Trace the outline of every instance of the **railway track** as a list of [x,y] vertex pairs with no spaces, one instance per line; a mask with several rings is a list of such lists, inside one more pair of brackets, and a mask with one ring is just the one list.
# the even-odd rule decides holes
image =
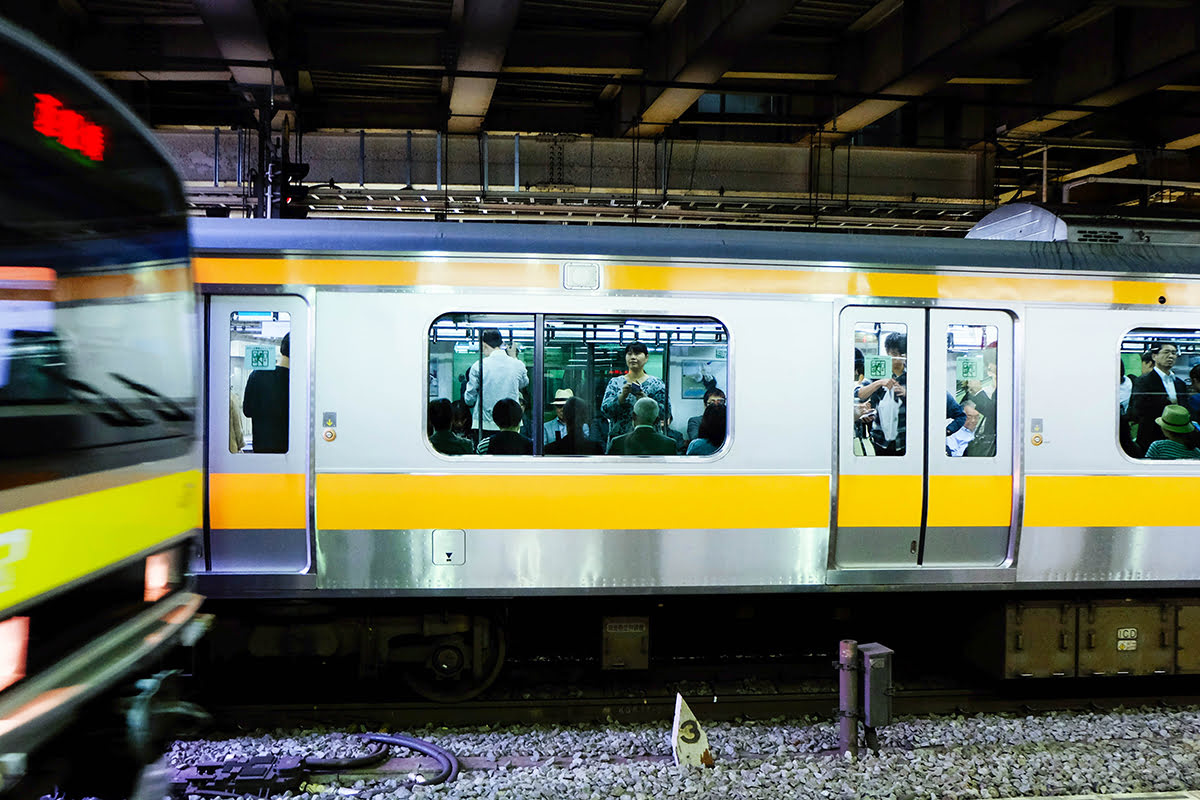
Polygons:
[[[459,726],[519,724],[562,724],[651,722],[669,719],[674,711],[675,695],[653,696],[524,698],[500,700],[485,699],[450,705],[425,702],[380,703],[376,702],[241,704],[211,707],[216,728],[221,729],[311,725],[398,729],[434,725]],[[1183,706],[1200,704],[1200,690],[1185,694],[1129,693],[1098,695],[1094,693],[1047,694],[1042,686],[1037,693],[1004,693],[967,689],[897,690],[892,698],[896,715],[925,715],[998,713],[1037,713],[1062,710],[1093,710],[1160,705]],[[762,720],[776,718],[833,717],[839,703],[836,691],[798,693],[684,695],[699,718],[709,721]]]

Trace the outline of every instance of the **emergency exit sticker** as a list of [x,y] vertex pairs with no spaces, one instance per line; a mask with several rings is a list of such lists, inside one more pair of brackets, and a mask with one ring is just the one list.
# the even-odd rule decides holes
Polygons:
[[984,364],[982,356],[974,355],[969,356],[962,356],[956,359],[957,369],[957,379],[961,381],[972,380],[981,380],[984,373]]
[[252,370],[267,370],[274,369],[275,365],[275,351],[273,347],[266,347],[254,345],[247,345],[245,349],[245,367]]
[[891,366],[892,358],[884,356],[871,356],[866,359],[865,367],[867,379],[873,381],[890,377],[892,373]]

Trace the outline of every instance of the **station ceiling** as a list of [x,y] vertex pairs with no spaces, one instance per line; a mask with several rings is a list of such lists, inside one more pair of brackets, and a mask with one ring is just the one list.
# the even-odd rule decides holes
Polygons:
[[1200,183],[1200,3],[1187,0],[58,0],[6,5],[6,14],[64,50],[116,89],[152,127],[258,127],[264,116],[300,131],[439,131],[452,134],[575,134],[591,137],[989,151],[995,154],[988,204],[1041,196],[1044,184],[1056,197],[1062,184],[1091,176],[1108,180],[1080,186],[1072,200],[1101,203],[1189,202]]

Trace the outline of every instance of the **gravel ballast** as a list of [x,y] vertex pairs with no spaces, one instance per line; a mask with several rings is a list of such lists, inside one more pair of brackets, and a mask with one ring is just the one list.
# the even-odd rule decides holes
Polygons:
[[[431,796],[446,798],[614,798],[618,800],[661,800],[665,797],[776,798],[780,797],[909,799],[914,798],[980,798],[1166,792],[1200,789],[1200,706],[1177,709],[1129,709],[1087,713],[1061,712],[1031,716],[989,715],[902,719],[879,731],[880,753],[863,752],[853,761],[836,754],[837,722],[811,719],[711,723],[705,727],[717,767],[703,770],[677,767],[670,760],[669,721],[659,725],[611,723],[606,726],[523,726],[415,729],[403,733],[428,740],[464,759],[467,767],[455,782],[442,786],[408,786],[404,774],[373,782],[314,775],[318,790],[291,795],[304,798],[372,797],[376,800]],[[368,746],[348,731],[303,730],[176,742],[170,754],[171,766],[265,755],[311,755],[325,759],[363,755]],[[394,756],[415,756],[411,751],[393,747]],[[697,715],[703,722],[703,704],[696,704]],[[471,769],[471,762],[495,768]]]

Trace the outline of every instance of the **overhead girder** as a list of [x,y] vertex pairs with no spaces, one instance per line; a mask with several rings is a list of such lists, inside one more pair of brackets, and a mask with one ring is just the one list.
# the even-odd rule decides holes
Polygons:
[[[456,71],[468,73],[497,73],[503,66],[511,35],[516,22],[521,0],[476,0],[466,4],[463,13],[461,34]],[[481,130],[497,81],[491,77],[470,77],[458,75],[453,80],[450,96],[447,129],[451,132],[469,133]]]
[[269,87],[276,102],[285,104],[290,98],[282,74],[275,67],[276,61],[259,19],[252,0],[194,0],[195,7],[238,86],[250,95],[261,94],[262,87]]
[[[1035,142],[1049,133],[1070,135],[1074,130],[1087,124],[1093,137],[1098,123],[1101,136],[1109,136],[1114,122],[1125,139],[1132,133],[1145,150],[1152,148],[1164,153],[1181,152],[1200,146],[1200,121],[1190,116],[1162,116],[1133,112],[1097,117],[1099,110],[1117,108],[1177,83],[1191,81],[1200,69],[1200,21],[1194,8],[1141,7],[1136,10],[1122,9],[1085,19],[1060,36],[1030,89],[1031,96],[1044,103],[1073,106],[1032,117],[1011,114],[1006,118],[1007,136],[1024,136]],[[1142,177],[1146,164],[1136,151],[1112,157],[1105,153],[1057,178],[1063,183],[1098,175]],[[1004,195],[1004,201],[1029,194],[1020,190]]]
[[[1147,8],[1132,13],[1121,10],[1095,19],[1073,30],[1059,41],[1052,58],[1031,87],[1033,97],[1052,104],[1110,108],[1194,75],[1200,68],[1200,24],[1194,9]],[[1010,118],[1007,125],[1009,134],[1033,136],[1049,132],[1090,115],[1090,111],[1075,109],[1042,114],[1032,119]]]
[[[715,84],[732,66],[746,47],[767,34],[795,4],[795,0],[743,0],[736,2],[717,0],[699,0],[676,10],[673,20],[652,33],[647,44],[647,75],[660,81],[707,85]],[[621,92],[621,123],[626,136],[652,136],[662,132],[696,102],[706,90],[702,88],[646,86],[641,93],[627,88]]]
[[1065,21],[1089,5],[1089,0],[1015,0],[1005,3],[960,3],[941,0],[906,0],[902,8],[857,37],[845,51],[846,63],[853,66],[843,72],[842,88],[851,93],[897,95],[898,99],[866,98],[853,103],[843,110],[838,110],[818,128],[823,141],[845,137],[904,107],[911,100],[927,94],[969,70],[971,64],[982,62]]

